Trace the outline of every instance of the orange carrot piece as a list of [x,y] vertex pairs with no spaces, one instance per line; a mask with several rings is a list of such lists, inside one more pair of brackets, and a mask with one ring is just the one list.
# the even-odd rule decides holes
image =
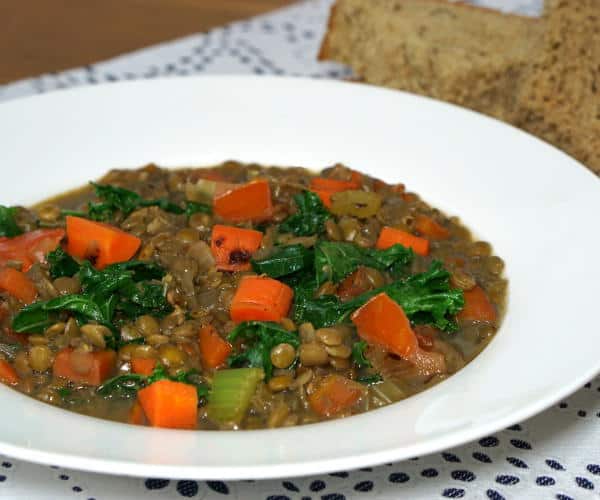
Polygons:
[[353,180],[349,181],[345,181],[333,179],[317,177],[313,177],[310,182],[310,189],[316,191],[328,191],[334,193],[340,192],[348,190],[357,190],[360,186],[360,182],[355,181]]
[[33,282],[22,272],[9,267],[0,268],[0,288],[19,300],[23,303],[28,304],[34,301],[37,295],[37,290]]
[[0,360],[0,382],[9,385],[16,385],[20,381],[19,377],[17,373],[11,364],[5,360]]
[[202,362],[204,367],[211,369],[216,369],[224,364],[232,350],[232,347],[230,343],[223,339],[212,325],[205,325],[200,329],[199,338],[199,349]]
[[352,314],[351,319],[358,331],[358,335],[369,343],[380,345],[388,351],[407,359],[418,350],[418,340],[402,307],[383,292],[369,300]]
[[135,425],[143,425],[145,420],[144,412],[142,406],[137,400],[130,409],[128,415],[127,423]]
[[464,292],[465,305],[458,315],[457,314],[458,319],[480,321],[486,321],[495,322],[497,318],[497,313],[493,305],[490,301],[485,292],[480,286],[476,286],[472,289]]
[[99,385],[111,375],[115,368],[116,364],[116,353],[111,350],[100,351],[91,353],[79,351],[75,351],[71,348],[65,348],[57,353],[53,366],[53,374],[58,377],[66,378],[74,382],[90,385]]
[[45,255],[56,248],[65,235],[65,230],[60,229],[39,229],[11,238],[4,237],[0,238],[0,266],[5,264],[9,261],[18,261],[22,263],[22,271],[27,272],[34,262],[45,262]]
[[408,248],[412,248],[415,253],[425,256],[429,254],[429,242],[427,239],[415,236],[405,231],[393,228],[388,226],[383,226],[375,246],[379,249],[386,249],[396,244],[400,244]]
[[141,375],[147,376],[151,375],[155,368],[157,363],[156,359],[149,358],[133,357],[131,360],[131,369],[133,373]]
[[211,251],[216,261],[217,269],[229,271],[243,271],[252,269],[250,261],[252,254],[259,249],[264,234],[258,231],[223,225],[215,225],[212,230],[211,237]]
[[364,387],[360,384],[339,375],[328,375],[318,385],[315,391],[308,396],[309,403],[313,411],[319,415],[329,417],[351,408],[365,393]]
[[219,195],[215,196],[213,204],[213,210],[215,214],[226,220],[239,222],[244,221],[260,221],[270,218],[272,214],[272,205],[271,190],[268,181],[264,180],[257,180],[248,183]]
[[67,240],[67,252],[73,256],[91,261],[97,269],[102,269],[108,265],[129,260],[135,255],[141,244],[140,239],[112,225],[72,216],[66,216]]
[[292,302],[293,292],[291,288],[285,284],[272,278],[255,276],[245,276],[241,280],[237,290],[231,302],[230,313],[232,320],[236,322],[255,320],[262,321],[279,321],[284,317],[286,317]]
[[331,196],[336,193],[348,190],[354,190],[359,188],[361,183],[360,180],[363,177],[358,174],[359,178],[355,176],[356,172],[353,172],[352,179],[354,180],[348,181],[317,177],[312,178],[310,182],[310,190],[319,196],[322,202],[327,208],[331,208]]
[[320,199],[323,204],[326,208],[331,208],[332,204],[331,196],[336,193],[332,191],[322,190],[311,189],[311,191],[317,195]]
[[138,392],[138,399],[151,426],[158,427],[180,429],[193,429],[197,427],[198,409],[198,397],[196,388],[192,385],[166,380],[159,380]]
[[450,238],[450,231],[436,221],[432,218],[424,215],[417,215],[415,222],[415,229],[420,232],[424,236],[433,240],[442,240]]

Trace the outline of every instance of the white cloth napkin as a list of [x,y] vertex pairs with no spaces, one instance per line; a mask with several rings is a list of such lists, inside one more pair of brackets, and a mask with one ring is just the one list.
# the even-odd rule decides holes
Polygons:
[[[276,500],[296,499],[345,500],[362,498],[375,500],[456,498],[489,499],[583,499],[600,498],[600,378],[596,378],[572,396],[536,417],[488,437],[442,453],[378,467],[303,478],[249,482],[181,481],[158,478],[139,479],[90,473],[32,464],[0,456],[0,498],[37,500],[76,499],[114,500],[127,498],[168,499],[193,498],[197,499]],[[316,62],[316,55],[325,27],[331,0],[309,0],[282,10],[200,34],[141,50],[93,65],[20,81],[0,87],[0,101],[80,85],[100,84],[129,79],[223,73],[281,74],[333,78],[343,78],[351,75],[347,69],[337,64]],[[472,3],[535,16],[541,12],[541,0],[473,0]]]

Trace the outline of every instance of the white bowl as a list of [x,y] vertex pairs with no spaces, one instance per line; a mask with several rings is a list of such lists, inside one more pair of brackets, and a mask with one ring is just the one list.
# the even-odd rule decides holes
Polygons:
[[570,157],[518,130],[466,110],[407,94],[351,83],[297,79],[242,77],[204,77],[114,84],[19,100],[0,105],[1,171],[0,204],[28,204],[84,183],[115,167],[136,167],[151,161],[167,166],[204,165],[230,159],[319,168],[340,162],[391,182],[402,182],[448,214],[457,214],[506,261],[510,284],[508,310],[501,329],[489,347],[462,371],[435,387],[399,403],[346,419],[286,429],[239,432],[177,431],[129,426],[82,416],[41,403],[1,386],[0,453],[36,462],[110,473],[174,478],[233,479],[302,475],[371,465],[429,453],[472,440],[534,415],[573,391],[600,372],[599,337],[594,317],[600,295],[600,269],[597,263],[600,234],[596,229],[600,205],[600,184],[597,178]]

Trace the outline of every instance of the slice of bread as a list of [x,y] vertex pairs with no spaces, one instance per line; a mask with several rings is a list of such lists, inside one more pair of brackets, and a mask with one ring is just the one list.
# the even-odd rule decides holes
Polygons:
[[319,59],[335,60],[351,66],[355,73],[369,83],[392,87],[449,101],[509,121],[516,121],[517,110],[515,97],[531,61],[531,54],[538,51],[543,37],[543,24],[539,19],[502,14],[492,10],[439,0],[337,0],[331,12],[328,31],[321,48]]
[[546,24],[542,53],[533,63],[531,72],[524,80],[518,98],[520,111],[516,124],[562,149],[576,158],[596,172],[600,174],[600,0],[547,0],[544,17]]

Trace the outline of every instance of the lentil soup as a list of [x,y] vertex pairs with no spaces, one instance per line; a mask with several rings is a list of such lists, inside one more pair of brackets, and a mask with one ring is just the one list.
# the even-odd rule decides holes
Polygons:
[[28,208],[0,206],[0,381],[43,402],[83,414],[132,424],[185,429],[255,429],[299,425],[361,413],[399,401],[439,383],[459,370],[487,346],[500,325],[507,289],[502,259],[494,255],[490,243],[475,240],[457,217],[448,217],[399,184],[391,185],[338,164],[317,174],[302,168],[279,168],[228,162],[212,168],[163,169],[153,165],[136,170],[113,170],[96,183]]

